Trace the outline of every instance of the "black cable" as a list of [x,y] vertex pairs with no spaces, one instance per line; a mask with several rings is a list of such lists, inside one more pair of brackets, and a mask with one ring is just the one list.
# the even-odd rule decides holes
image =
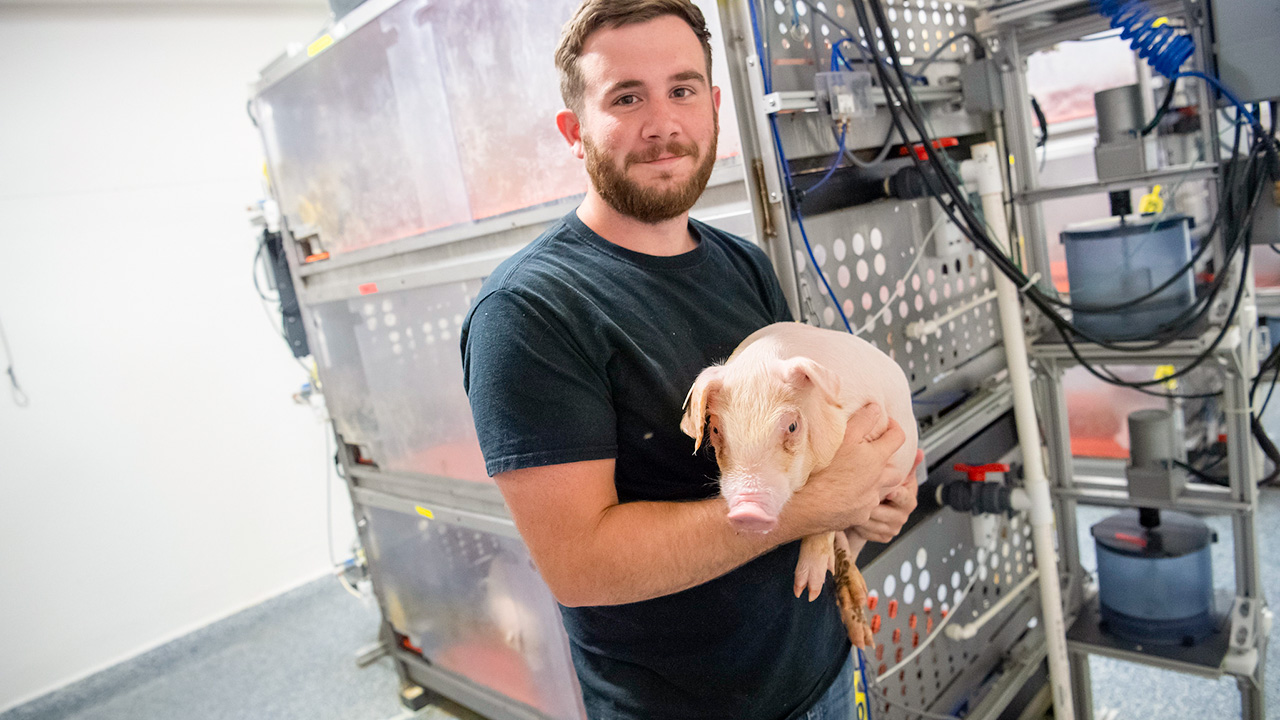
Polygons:
[[1148,135],[1153,131],[1163,118],[1170,108],[1176,89],[1176,78],[1169,81],[1165,95],[1161,104],[1151,121],[1139,131],[1139,135],[1144,136]]
[[927,68],[947,49],[949,45],[961,39],[968,38],[974,43],[975,51],[975,56],[980,58],[985,56],[985,48],[983,43],[977,35],[971,32],[966,31],[957,34],[945,41],[926,57],[918,66],[913,68],[916,74],[922,75]]
[[1031,95],[1030,99],[1031,107],[1035,116],[1041,132],[1041,136],[1037,139],[1036,146],[1038,148],[1046,146],[1049,135],[1047,119],[1040,105],[1035,97]]

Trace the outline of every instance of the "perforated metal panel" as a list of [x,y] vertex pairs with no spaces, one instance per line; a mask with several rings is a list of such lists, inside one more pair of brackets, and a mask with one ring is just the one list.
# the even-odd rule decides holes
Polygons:
[[459,344],[461,324],[482,282],[478,279],[377,294],[319,305],[312,309],[312,340],[328,405],[338,430],[347,443],[364,446],[367,458],[386,470],[422,473],[489,483],[463,386]]
[[[931,200],[905,202],[887,201],[812,217],[805,221],[814,254],[852,327],[905,368],[913,392],[928,386],[931,380],[1001,341],[1001,335],[995,299],[987,300],[958,315],[931,334],[916,338],[908,337],[907,328],[912,323],[941,317],[994,289],[993,270],[987,257],[965,242],[963,251],[943,258],[933,256],[923,241],[934,221]],[[810,307],[817,312],[824,328],[845,329],[814,273],[807,251],[802,246],[794,251],[797,269],[809,275]]]
[[[875,633],[877,647],[865,655],[868,675],[882,676],[924,643],[946,617],[953,615],[950,623],[971,623],[1035,568],[1029,526],[1023,515],[1001,520],[997,543],[992,547],[975,547],[970,516],[945,509],[915,528],[862,570],[872,597],[871,622],[880,629]],[[886,696],[907,707],[926,709],[974,663],[1015,611],[1007,608],[969,640],[955,642],[941,633],[914,659],[873,686],[873,697]],[[897,719],[919,717],[879,698],[872,717]],[[953,708],[934,708],[934,712],[949,712]]]

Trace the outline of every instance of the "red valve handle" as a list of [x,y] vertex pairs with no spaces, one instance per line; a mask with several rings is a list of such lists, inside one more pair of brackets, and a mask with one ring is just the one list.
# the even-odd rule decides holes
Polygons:
[[966,473],[969,480],[976,482],[983,482],[986,478],[986,473],[991,472],[1010,472],[1010,466],[1006,464],[994,463],[975,466],[971,466],[963,464],[956,464],[953,468],[957,471]]

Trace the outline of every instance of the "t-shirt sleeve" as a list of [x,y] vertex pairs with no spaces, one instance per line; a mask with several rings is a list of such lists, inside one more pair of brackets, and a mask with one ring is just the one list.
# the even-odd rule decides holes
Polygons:
[[515,292],[500,290],[482,298],[471,314],[463,355],[464,379],[487,472],[491,475],[523,468],[616,457],[616,421],[604,362],[592,362],[561,324]]

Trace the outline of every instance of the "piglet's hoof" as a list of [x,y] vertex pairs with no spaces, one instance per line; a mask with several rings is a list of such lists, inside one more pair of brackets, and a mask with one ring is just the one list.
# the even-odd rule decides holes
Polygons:
[[864,609],[867,601],[867,590],[863,576],[850,560],[850,555],[846,548],[837,547],[835,562],[836,567],[835,578],[836,597],[842,620],[845,626],[852,644],[857,647],[872,647],[874,643]]

